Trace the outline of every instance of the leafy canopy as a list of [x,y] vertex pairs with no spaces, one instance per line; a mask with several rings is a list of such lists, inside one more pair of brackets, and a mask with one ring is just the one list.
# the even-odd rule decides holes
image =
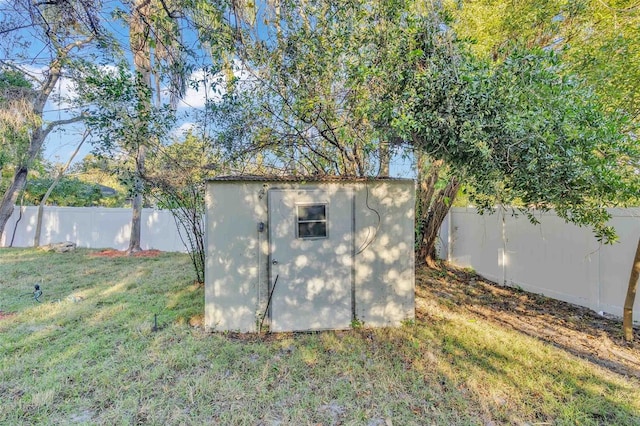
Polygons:
[[579,74],[592,86],[611,110],[624,109],[637,119],[640,112],[640,51],[637,47],[640,42],[640,9],[636,0],[523,0],[516,2],[505,0],[469,0],[462,2],[449,0],[444,3],[453,18],[452,25],[460,37],[471,41],[474,52],[498,58],[509,52],[513,45],[544,48],[563,52],[563,58],[569,71]]
[[565,71],[560,57],[552,51],[537,49],[515,49],[503,61],[495,62],[476,58],[460,48],[454,61],[426,56],[420,59],[394,123],[401,133],[414,141],[414,146],[435,158],[444,160],[469,190],[471,199],[483,210],[491,209],[495,204],[511,205],[526,213],[535,208],[543,210],[554,209],[560,217],[577,224],[592,226],[599,241],[609,242],[616,239],[615,231],[606,225],[609,216],[606,209],[632,200],[638,188],[638,161],[640,154],[629,117],[625,113],[610,114],[590,87],[577,77]]
[[[251,135],[263,135],[266,147],[271,140],[297,149],[303,159],[318,163],[337,161],[346,165],[357,161],[385,140],[404,141],[415,150],[445,162],[452,176],[463,182],[473,200],[483,211],[499,204],[511,205],[528,214],[535,208],[545,210],[553,208],[565,220],[592,227],[598,239],[607,243],[616,239],[615,232],[607,226],[608,214],[605,208],[626,203],[637,193],[639,154],[632,121],[626,113],[612,110],[555,50],[536,47],[503,46],[498,60],[489,55],[480,55],[466,40],[456,37],[455,15],[440,6],[418,1],[381,2],[372,4],[355,0],[337,6],[329,1],[316,0],[299,7],[285,2],[271,22],[272,36],[266,41],[243,36],[242,56],[261,84],[250,86],[252,98],[264,118],[247,123],[257,129]],[[252,114],[229,115],[230,119],[251,120]],[[232,128],[247,129],[237,121]],[[333,167],[342,172],[354,169]]]

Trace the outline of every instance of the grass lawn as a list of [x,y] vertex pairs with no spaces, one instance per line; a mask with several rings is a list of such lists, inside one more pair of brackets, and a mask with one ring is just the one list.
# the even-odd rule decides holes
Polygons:
[[[185,255],[167,254],[146,258],[96,258],[90,250],[63,254],[0,248],[0,425],[38,424],[119,424],[373,425],[640,425],[640,379],[621,374],[579,357],[569,351],[462,309],[448,298],[417,296],[418,320],[396,329],[358,329],[350,331],[296,334],[246,335],[205,333],[199,326],[203,312],[203,288],[193,284],[190,261]],[[42,284],[42,304],[30,297],[34,284]],[[161,329],[152,331],[156,314]],[[417,288],[428,274],[421,270]]]

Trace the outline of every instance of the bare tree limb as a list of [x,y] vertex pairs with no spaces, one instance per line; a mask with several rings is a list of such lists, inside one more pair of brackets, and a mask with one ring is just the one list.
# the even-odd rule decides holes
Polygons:
[[43,130],[44,139],[54,128],[55,128],[59,126],[70,124],[82,121],[86,118],[86,115],[82,115],[78,116],[68,119],[54,121],[49,123]]
[[64,166],[60,168],[59,172],[39,203],[37,215],[36,228],[34,239],[34,247],[39,247],[40,245],[42,224],[43,209],[46,202],[52,191],[57,185],[84,143],[91,133],[91,130],[86,130],[81,140],[73,152]]

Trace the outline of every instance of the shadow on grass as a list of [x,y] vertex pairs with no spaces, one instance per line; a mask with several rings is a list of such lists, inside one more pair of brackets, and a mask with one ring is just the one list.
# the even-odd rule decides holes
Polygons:
[[[603,317],[588,309],[517,289],[498,285],[456,268],[448,268],[447,272],[423,270],[418,283],[417,292],[424,298],[435,298],[454,310],[466,311],[478,317],[517,331],[550,344],[615,373],[640,378],[640,345],[624,342],[621,335],[621,321]],[[640,330],[636,330],[637,339],[640,339]]]
[[[377,357],[384,366],[399,363],[406,375],[401,379],[408,385],[421,381],[436,396],[433,401],[436,409],[445,399],[450,410],[452,405],[463,404],[458,408],[473,416],[475,425],[480,418],[482,424],[534,424],[633,425],[640,424],[640,402],[637,382],[596,370],[564,353],[513,331],[503,331],[483,321],[453,314],[435,319],[428,315],[414,324],[397,329],[360,330],[346,333],[350,335],[357,334],[368,347],[364,353],[354,356]],[[467,424],[459,419],[450,424]]]
[[[190,283],[187,257],[159,258],[150,263],[145,259],[87,260],[82,257],[60,257],[47,266],[53,278],[51,285],[60,292],[62,302],[36,306],[23,303],[16,306],[16,314],[5,320],[13,328],[1,328],[0,382],[0,424],[70,423],[121,424],[144,422],[151,424],[414,424],[516,424],[542,422],[557,424],[640,424],[637,383],[595,368],[535,339],[469,313],[452,299],[441,299],[419,287],[418,303],[431,303],[429,310],[419,310],[416,323],[395,329],[365,329],[335,332],[260,335],[210,334],[181,324],[203,313],[203,288]],[[166,327],[155,333],[151,330],[154,312]],[[26,281],[13,284],[18,290]],[[68,300],[70,294],[80,298]]]

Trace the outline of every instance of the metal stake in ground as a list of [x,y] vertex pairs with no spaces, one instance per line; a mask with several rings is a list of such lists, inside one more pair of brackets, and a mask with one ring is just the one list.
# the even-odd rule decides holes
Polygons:
[[32,294],[33,299],[39,303],[41,303],[42,302],[38,299],[42,296],[43,292],[38,284],[35,284],[33,293]]
[[261,332],[264,320],[267,314],[276,285],[278,280],[279,274],[275,276],[275,279],[273,285],[270,292],[265,310],[264,315],[263,313],[262,319],[260,323],[258,332]]

